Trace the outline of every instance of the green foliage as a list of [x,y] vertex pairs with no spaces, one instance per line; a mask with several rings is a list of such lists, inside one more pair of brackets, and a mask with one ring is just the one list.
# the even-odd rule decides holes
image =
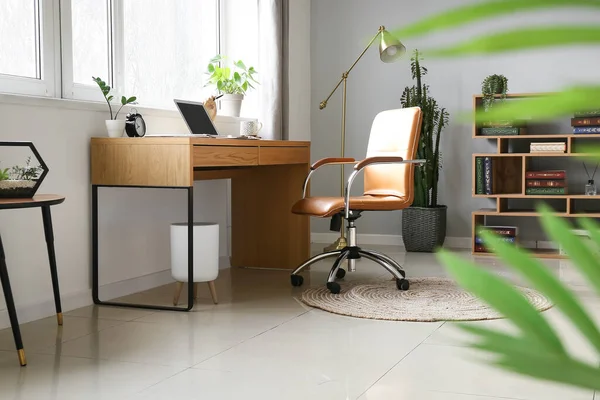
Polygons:
[[111,120],[116,120],[120,111],[125,105],[130,104],[136,104],[137,97],[133,96],[128,98],[124,96],[121,97],[121,105],[113,118],[113,113],[112,109],[111,102],[114,98],[114,96],[110,94],[111,87],[104,82],[101,78],[97,77],[91,77],[98,85],[103,94],[104,97],[108,105],[110,114],[111,116]]
[[503,75],[499,75],[495,74],[489,76],[485,78],[482,84],[483,106],[486,111],[490,109],[494,102],[494,95],[499,94],[502,101],[506,98],[506,93],[508,90],[508,79]]
[[416,49],[411,59],[411,66],[412,78],[416,80],[416,85],[405,88],[401,98],[401,103],[404,108],[419,106],[422,110],[423,118],[420,138],[417,150],[417,159],[423,159],[427,161],[424,166],[415,167],[415,193],[413,207],[437,207],[439,171],[441,167],[440,140],[442,131],[449,121],[449,114],[444,108],[440,108],[436,100],[430,96],[429,85],[423,83],[423,77],[429,71],[421,64],[422,58]]
[[[458,283],[500,312],[520,330],[517,334],[507,334],[466,324],[459,324],[460,328],[470,333],[475,340],[471,346],[494,355],[494,363],[503,368],[524,375],[600,391],[600,369],[596,363],[589,363],[568,352],[565,345],[558,337],[546,319],[508,282],[482,267],[442,249],[438,256]],[[531,285],[550,299],[580,332],[600,357],[600,330],[578,299],[546,266],[526,251],[506,242],[489,232],[482,231],[480,234],[489,247],[508,266],[523,276]],[[588,246],[572,232],[569,224],[546,207],[540,205],[541,220],[544,231],[558,244],[562,245],[576,267],[588,280],[593,288],[600,294],[600,261],[597,256],[600,251],[600,225],[595,221],[584,218],[578,220],[580,226],[589,231],[592,238],[592,246]]]
[[209,75],[209,79],[205,86],[213,85],[218,89],[220,93],[229,94],[240,94],[244,95],[250,89],[254,89],[253,83],[260,84],[254,77],[258,72],[251,65],[248,69],[242,60],[234,61],[233,66],[238,70],[232,70],[232,67],[224,66],[227,56],[217,55],[209,62],[207,69],[207,75]]
[[0,181],[7,180],[10,178],[9,173],[8,174],[9,169],[7,168],[3,169],[0,169]]
[[[578,24],[573,26],[555,25],[549,21],[550,25],[527,28],[518,28],[511,30],[472,38],[456,45],[450,44],[444,47],[423,50],[422,53],[428,57],[447,58],[474,55],[492,55],[522,50],[558,46],[600,44],[600,29],[597,24],[589,25]],[[391,32],[404,40],[408,38],[465,26],[470,23],[481,23],[491,19],[524,11],[544,10],[559,7],[600,9],[600,0],[489,0],[448,10],[423,19]],[[576,112],[600,109],[600,85],[591,83],[588,85],[578,85],[566,88],[559,92],[547,94],[532,98],[523,99],[516,104],[506,102],[496,107],[485,116],[485,110],[479,110],[474,117],[477,122],[493,120],[514,120],[528,118],[539,121],[571,116]],[[469,113],[459,119],[472,122],[474,116]]]
[[[443,249],[438,256],[458,283],[500,312],[518,328],[518,334],[508,334],[467,324],[458,325],[475,339],[472,346],[495,356],[492,362],[501,368],[532,377],[600,391],[600,369],[596,363],[589,363],[570,354],[549,323],[507,282],[486,269]],[[596,25],[553,25],[522,28],[471,38],[462,43],[422,51],[429,57],[446,58],[475,55],[490,55],[555,46],[600,44],[600,28]],[[506,265],[525,277],[530,284],[549,298],[581,333],[600,357],[600,330],[573,293],[540,262],[526,251],[501,240],[489,232],[481,232],[482,237],[489,247]],[[518,102],[504,102],[488,110],[478,110],[461,118],[472,123],[493,120],[518,120],[530,118],[534,121],[542,121],[571,116],[576,112],[600,109],[600,85],[595,82],[570,87],[558,92],[538,95]],[[485,0],[477,3],[455,8],[423,19],[392,32],[401,39],[462,27],[470,23],[482,23],[490,19],[523,11],[530,11],[561,7],[600,9],[600,0]],[[570,231],[572,226],[543,206],[538,208],[541,213],[541,223],[549,237],[564,248],[575,266],[587,279],[596,292],[600,295],[600,225],[593,220],[582,218],[577,220],[578,224],[589,232],[592,239],[590,247]],[[596,153],[588,158],[600,160],[600,149],[589,147]]]
[[31,157],[28,157],[25,166],[21,167],[22,166],[13,166],[10,171],[10,175],[16,180],[36,180],[43,169],[41,166],[31,166]]

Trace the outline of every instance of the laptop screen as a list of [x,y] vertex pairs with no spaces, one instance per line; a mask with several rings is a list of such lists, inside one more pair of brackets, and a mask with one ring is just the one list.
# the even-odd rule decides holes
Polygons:
[[189,129],[192,134],[201,135],[212,135],[217,136],[218,134],[204,107],[201,103],[187,102],[178,100],[174,100]]

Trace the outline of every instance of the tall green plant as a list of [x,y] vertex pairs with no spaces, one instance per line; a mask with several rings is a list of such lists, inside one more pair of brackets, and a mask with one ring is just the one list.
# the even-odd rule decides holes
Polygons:
[[[518,328],[518,333],[510,334],[469,324],[460,324],[461,328],[472,334],[474,341],[472,346],[495,356],[493,361],[497,366],[520,374],[589,389],[600,390],[600,369],[597,363],[590,363],[571,354],[544,316],[536,311],[510,283],[479,266],[448,251],[439,251],[439,257],[459,284],[500,312]],[[554,25],[519,28],[509,31],[473,37],[462,43],[425,50],[428,57],[449,58],[463,56],[496,54],[555,46],[600,44],[600,27],[596,24],[586,26],[577,21],[572,26]],[[526,251],[505,242],[488,232],[481,232],[481,236],[494,253],[509,267],[517,271],[556,305],[588,341],[596,354],[600,357],[600,329],[573,293],[549,271],[547,267]],[[600,110],[600,85],[597,81],[565,88],[560,91],[514,102],[499,104],[486,112],[480,110],[464,119],[474,123],[489,120],[515,120],[530,118],[534,121],[550,120],[559,117],[571,117],[574,112]],[[600,0],[490,0],[451,9],[423,19],[393,32],[402,39],[460,27],[517,12],[563,7],[579,7],[600,10]],[[591,248],[572,233],[570,224],[554,214],[546,207],[540,206],[542,226],[551,239],[564,248],[575,267],[586,277],[592,288],[600,295],[600,224],[586,218],[579,219],[579,225],[590,232],[592,240]],[[600,160],[600,151],[596,150],[589,158]]]
[[416,49],[411,59],[411,67],[412,79],[416,80],[416,85],[405,88],[401,98],[401,103],[404,108],[419,106],[422,111],[422,125],[420,139],[417,150],[417,159],[423,159],[427,161],[425,165],[416,167],[414,174],[415,186],[414,207],[422,207],[433,208],[438,206],[438,191],[439,171],[441,167],[440,140],[442,131],[449,121],[449,114],[444,108],[440,108],[436,100],[430,96],[429,86],[423,82],[423,78],[429,70],[421,64],[422,58]]

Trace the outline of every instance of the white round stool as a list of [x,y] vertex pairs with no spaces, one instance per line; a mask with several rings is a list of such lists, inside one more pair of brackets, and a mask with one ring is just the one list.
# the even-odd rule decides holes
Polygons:
[[[215,223],[194,223],[193,230],[193,262],[194,298],[197,298],[198,282],[208,282],[209,289],[214,303],[217,304],[217,295],[214,282],[218,276],[219,268],[219,225]],[[188,281],[188,227],[187,223],[173,223],[170,228],[171,254],[171,272],[173,279],[177,281],[173,304],[177,306],[184,283]]]

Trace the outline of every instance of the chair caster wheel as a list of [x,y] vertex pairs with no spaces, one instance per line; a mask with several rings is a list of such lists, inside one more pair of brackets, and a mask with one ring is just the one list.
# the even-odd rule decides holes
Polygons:
[[396,285],[399,290],[404,291],[408,290],[410,286],[409,281],[405,279],[396,279]]
[[345,277],[346,273],[346,271],[344,269],[340,268],[336,271],[336,278],[339,279],[343,279]]
[[302,275],[291,275],[291,282],[292,286],[297,287],[298,287],[302,285],[304,280]]
[[327,285],[327,287],[332,294],[339,294],[341,290],[341,286],[338,283],[334,282],[328,282]]

